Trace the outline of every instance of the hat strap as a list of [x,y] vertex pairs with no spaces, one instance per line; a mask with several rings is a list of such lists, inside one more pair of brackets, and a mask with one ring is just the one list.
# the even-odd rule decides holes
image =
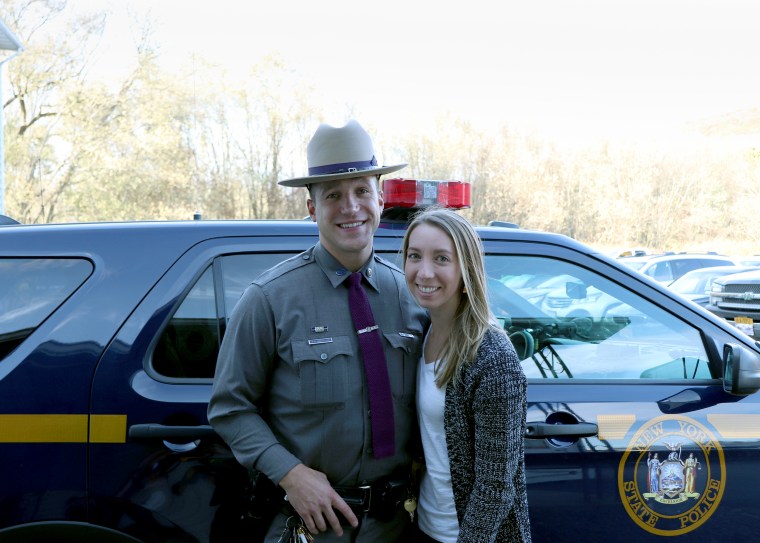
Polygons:
[[345,173],[362,171],[377,166],[377,161],[374,155],[370,161],[363,161],[343,163],[334,164],[314,167],[310,167],[308,171],[310,176],[319,175]]

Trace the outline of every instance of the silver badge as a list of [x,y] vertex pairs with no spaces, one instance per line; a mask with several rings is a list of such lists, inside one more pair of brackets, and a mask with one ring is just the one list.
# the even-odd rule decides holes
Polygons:
[[308,340],[308,344],[311,345],[317,345],[321,344],[332,343],[333,342],[333,338],[320,338],[316,339],[312,339]]

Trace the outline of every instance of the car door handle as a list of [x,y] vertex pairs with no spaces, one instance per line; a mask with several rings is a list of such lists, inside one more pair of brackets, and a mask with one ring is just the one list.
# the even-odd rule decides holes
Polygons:
[[594,423],[589,423],[557,424],[542,422],[528,422],[526,426],[525,437],[532,439],[542,439],[556,437],[590,437],[598,434],[598,425]]
[[139,440],[161,439],[162,440],[186,440],[191,441],[208,437],[212,437],[217,435],[210,425],[184,426],[173,426],[151,423],[145,424],[137,424],[130,427],[128,432],[129,438]]

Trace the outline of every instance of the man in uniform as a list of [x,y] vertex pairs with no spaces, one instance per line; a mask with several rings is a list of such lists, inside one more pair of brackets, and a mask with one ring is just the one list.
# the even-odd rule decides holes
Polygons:
[[[342,127],[320,125],[307,147],[309,176],[281,181],[281,186],[308,187],[307,209],[320,230],[317,245],[261,274],[245,292],[231,316],[220,351],[208,413],[209,420],[243,466],[259,471],[284,490],[287,500],[317,541],[396,542],[410,521],[398,498],[399,484],[406,480],[411,462],[410,442],[416,423],[414,400],[416,367],[427,317],[407,292],[401,270],[374,254],[372,241],[384,205],[378,177],[407,165],[377,166],[371,138],[355,120]],[[364,370],[369,356],[362,341],[373,339],[385,360],[381,378],[390,389],[385,410],[375,402],[370,413],[370,389],[376,381],[375,370]],[[356,280],[366,293],[375,325],[356,327],[353,301],[350,305],[349,294]],[[273,519],[266,540],[275,541],[286,530],[287,514],[282,512]],[[383,430],[372,427],[389,408],[393,422]],[[380,443],[381,431],[391,442]]]

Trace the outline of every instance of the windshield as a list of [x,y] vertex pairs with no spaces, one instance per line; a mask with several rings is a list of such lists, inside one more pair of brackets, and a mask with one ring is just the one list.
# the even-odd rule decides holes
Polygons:
[[551,258],[531,256],[486,255],[489,300],[492,311],[507,332],[523,364],[527,377],[562,379],[698,378],[711,378],[708,359],[697,330],[633,292],[611,281],[594,271]]
[[694,294],[705,293],[709,288],[709,286],[714,279],[721,274],[713,272],[704,272],[706,273],[689,274],[681,277],[669,285],[672,290],[681,294]]

